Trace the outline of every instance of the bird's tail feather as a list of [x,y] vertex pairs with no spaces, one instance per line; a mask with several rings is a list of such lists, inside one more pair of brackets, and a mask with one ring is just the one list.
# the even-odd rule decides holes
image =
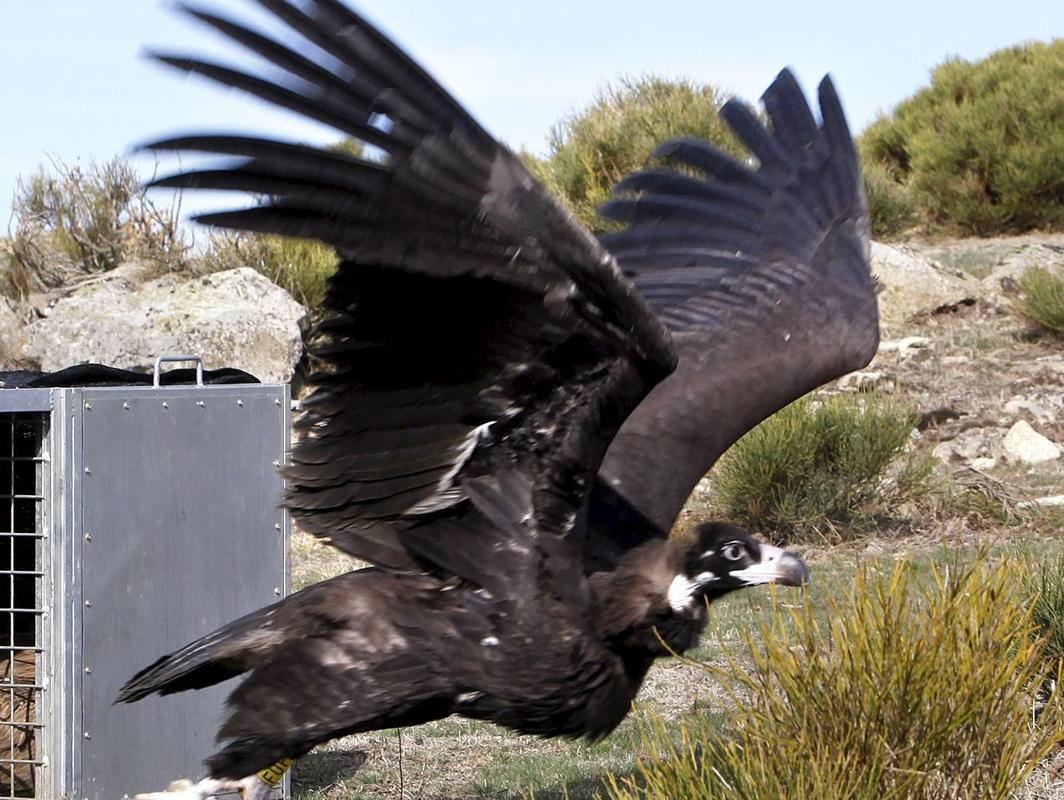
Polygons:
[[282,634],[271,629],[270,621],[275,606],[270,606],[247,615],[163,657],[134,675],[120,690],[115,702],[128,703],[137,701],[155,692],[164,695],[191,689],[204,688],[240,674],[254,667],[258,660],[256,656],[272,645]]

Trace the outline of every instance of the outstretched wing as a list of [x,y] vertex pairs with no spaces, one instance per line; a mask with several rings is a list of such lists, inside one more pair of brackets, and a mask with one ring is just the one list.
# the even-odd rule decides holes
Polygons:
[[602,239],[674,336],[681,356],[677,370],[657,387],[626,422],[606,455],[593,496],[588,556],[590,568],[602,567],[653,531],[666,535],[694,486],[732,443],[769,415],[821,384],[869,363],[878,345],[878,316],[875,287],[868,260],[868,217],[855,150],[836,92],[828,77],[818,86],[822,120],[818,125],[792,73],[783,71],[762,97],[771,128],[766,129],[749,107],[732,100],[720,112],[758,161],[756,170],[699,140],[681,139],[662,145],[654,155],[668,163],[623,179],[601,213],[627,227]]
[[[183,9],[272,64],[268,78],[192,57],[155,56],[171,66],[210,78],[322,122],[381,151],[372,159],[262,138],[223,135],[183,136],[151,144],[154,150],[191,150],[236,158],[218,168],[197,169],[156,181],[159,186],[243,191],[268,198],[258,207],[203,215],[199,220],[220,227],[313,238],[336,247],[343,260],[325,301],[333,315],[319,327],[317,355],[324,366],[300,424],[305,436],[292,451],[286,503],[304,527],[357,557],[397,569],[436,568],[484,583],[512,568],[503,555],[535,562],[529,553],[577,541],[579,513],[606,447],[627,414],[676,363],[670,337],[601,245],[547,194],[512,153],[492,139],[438,84],[377,30],[337,0],[258,0],[287,30],[274,39],[200,9]],[[491,531],[513,534],[495,540]]]

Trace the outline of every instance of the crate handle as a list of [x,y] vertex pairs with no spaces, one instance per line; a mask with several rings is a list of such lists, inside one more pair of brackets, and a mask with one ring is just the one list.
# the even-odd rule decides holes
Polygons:
[[160,387],[160,380],[161,364],[165,362],[194,362],[196,365],[196,386],[203,386],[203,368],[202,357],[195,355],[161,355],[156,358],[154,363],[153,378],[153,387]]

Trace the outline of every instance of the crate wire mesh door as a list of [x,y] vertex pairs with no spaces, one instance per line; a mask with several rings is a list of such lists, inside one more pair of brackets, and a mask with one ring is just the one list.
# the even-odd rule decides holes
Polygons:
[[2,413],[0,417],[0,798],[36,798],[37,769],[43,762],[40,694],[43,687],[45,649],[43,631],[45,519],[45,479],[47,415],[35,413]]

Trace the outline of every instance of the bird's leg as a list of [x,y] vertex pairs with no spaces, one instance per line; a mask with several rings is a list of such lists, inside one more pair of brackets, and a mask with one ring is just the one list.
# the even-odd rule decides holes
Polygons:
[[220,793],[242,792],[244,788],[241,781],[206,778],[195,783],[187,779],[176,780],[165,791],[157,792],[142,793],[135,795],[135,800],[206,800]]
[[137,794],[134,800],[206,800],[220,793],[229,793],[238,792],[243,800],[268,800],[270,793],[278,784],[289,767],[295,762],[291,759],[283,759],[275,764],[255,774],[239,780],[206,778],[196,783],[183,779],[172,783],[166,791]]

